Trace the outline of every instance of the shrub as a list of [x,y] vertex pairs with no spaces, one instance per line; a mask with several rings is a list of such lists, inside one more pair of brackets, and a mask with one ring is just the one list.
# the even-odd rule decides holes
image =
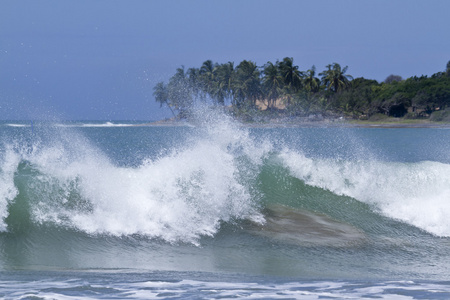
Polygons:
[[436,111],[431,114],[430,119],[431,121],[440,122],[450,122],[450,111],[442,110],[438,111]]

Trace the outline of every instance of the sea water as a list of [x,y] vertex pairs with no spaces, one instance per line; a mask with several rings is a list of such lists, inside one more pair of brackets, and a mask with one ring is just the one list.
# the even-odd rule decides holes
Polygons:
[[203,112],[201,118],[183,126],[140,126],[135,122],[2,122],[0,128],[0,296],[9,299],[120,299],[183,298],[200,299],[223,298],[271,299],[368,298],[409,299],[450,298],[450,130],[446,128],[414,128],[293,127],[263,128],[244,126],[219,113]]

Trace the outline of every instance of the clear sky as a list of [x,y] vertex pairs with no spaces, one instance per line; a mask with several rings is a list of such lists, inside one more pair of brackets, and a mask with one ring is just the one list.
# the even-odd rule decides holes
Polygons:
[[0,119],[40,119],[48,117],[73,120],[157,120],[171,115],[167,109],[160,109],[152,94],[152,88],[158,81],[166,81],[174,74],[177,67],[200,67],[203,61],[209,59],[219,63],[234,61],[236,66],[243,59],[252,60],[261,66],[268,61],[275,62],[285,57],[292,57],[301,70],[307,70],[314,64],[320,73],[327,64],[335,62],[348,67],[348,75],[382,81],[392,73],[407,78],[411,76],[429,75],[444,70],[450,58],[450,0],[340,0],[225,0],[176,1],[124,0],[79,0],[75,1],[57,0],[0,0]]

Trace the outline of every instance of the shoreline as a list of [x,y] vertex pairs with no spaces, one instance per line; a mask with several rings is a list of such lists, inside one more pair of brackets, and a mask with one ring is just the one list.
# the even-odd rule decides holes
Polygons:
[[[437,128],[450,129],[450,123],[430,122],[431,121],[411,122],[392,121],[384,122],[374,122],[351,120],[350,121],[342,120],[327,119],[319,121],[286,122],[240,122],[240,126],[251,128],[334,128],[332,127],[339,128]],[[170,119],[168,120],[164,120],[134,125],[137,126],[172,127],[180,127],[184,126],[193,127],[196,125],[184,120],[176,120]]]

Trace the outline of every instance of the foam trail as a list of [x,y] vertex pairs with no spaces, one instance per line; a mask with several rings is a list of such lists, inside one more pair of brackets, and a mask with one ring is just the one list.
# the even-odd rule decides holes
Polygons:
[[292,175],[302,180],[307,184],[329,190],[337,194],[349,196],[366,203],[376,205],[384,215],[413,225],[439,236],[450,236],[450,184],[450,165],[437,162],[428,161],[416,163],[394,163],[374,161],[341,161],[329,159],[310,159],[301,154],[286,150],[280,156]]

